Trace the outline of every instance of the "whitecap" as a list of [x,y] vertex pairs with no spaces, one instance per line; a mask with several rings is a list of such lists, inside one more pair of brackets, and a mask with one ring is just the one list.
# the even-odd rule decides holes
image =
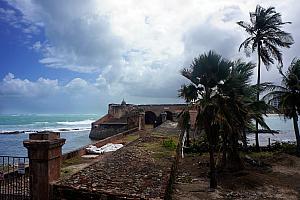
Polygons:
[[89,125],[93,122],[95,121],[93,120],[83,120],[81,121],[67,121],[57,122],[57,124],[64,125]]

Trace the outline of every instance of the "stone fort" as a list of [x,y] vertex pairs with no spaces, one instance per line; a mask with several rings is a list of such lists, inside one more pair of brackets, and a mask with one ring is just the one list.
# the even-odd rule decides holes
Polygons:
[[[187,104],[149,104],[143,105],[127,104],[124,100],[119,104],[108,104],[108,113],[104,116],[91,124],[91,131],[89,137],[92,139],[97,139],[97,140],[106,138],[121,132],[135,128],[144,129],[145,125],[150,125],[154,127],[158,126],[162,123],[167,120],[173,121],[177,121],[177,116],[186,108]],[[190,111],[192,123],[195,119],[195,115],[193,111]]]

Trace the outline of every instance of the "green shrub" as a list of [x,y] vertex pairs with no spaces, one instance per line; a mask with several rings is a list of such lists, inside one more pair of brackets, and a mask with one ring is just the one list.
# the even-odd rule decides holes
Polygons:
[[286,143],[282,142],[281,145],[281,151],[285,153],[292,154],[296,154],[296,144],[290,143]]
[[276,143],[272,144],[270,150],[272,151],[283,152],[288,154],[295,155],[296,153],[296,145],[295,143],[287,142],[274,142]]
[[168,148],[166,149],[172,150],[176,149],[176,145],[177,146],[175,142],[176,141],[171,140],[173,139],[167,139],[169,140],[164,140],[162,143],[163,147]]
[[205,138],[200,138],[200,139],[192,143],[190,147],[185,149],[185,153],[199,153],[208,152],[208,146],[207,142]]

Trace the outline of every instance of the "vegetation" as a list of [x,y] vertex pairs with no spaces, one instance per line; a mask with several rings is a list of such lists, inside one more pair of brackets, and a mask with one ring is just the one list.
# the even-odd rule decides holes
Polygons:
[[[250,36],[240,45],[239,50],[244,49],[247,56],[249,56],[251,52],[257,51],[258,61],[258,68],[257,87],[259,88],[260,84],[260,80],[261,62],[262,60],[268,71],[270,64],[274,64],[274,59],[278,61],[279,65],[282,65],[282,54],[279,48],[282,47],[289,48],[294,42],[292,37],[290,33],[287,33],[281,30],[282,26],[291,22],[282,22],[281,14],[276,12],[274,7],[270,7],[266,9],[257,4],[256,10],[254,12],[250,12],[250,23],[242,21],[238,22],[238,23]],[[258,121],[256,121],[256,147],[259,151],[258,128]],[[259,101],[260,90],[257,89],[256,100]]]
[[[289,48],[294,42],[291,35],[281,30],[282,26],[291,22],[282,22],[280,13],[276,12],[274,6],[266,9],[257,5],[255,12],[250,12],[250,23],[241,21],[237,23],[250,35],[240,46],[239,50],[244,49],[248,57],[251,52],[257,51],[258,61],[258,76],[256,85],[251,85],[255,65],[250,62],[244,62],[241,60],[231,61],[226,59],[212,51],[205,53],[194,59],[190,67],[182,69],[181,74],[191,82],[191,83],[182,85],[179,91],[179,96],[183,98],[190,106],[197,109],[196,128],[197,130],[205,133],[205,139],[191,145],[190,151],[193,152],[199,150],[203,151],[208,150],[210,163],[210,188],[217,188],[217,176],[216,169],[235,171],[242,169],[244,166],[239,151],[240,147],[237,141],[242,140],[244,149],[247,150],[247,143],[246,130],[253,130],[256,134],[256,143],[255,148],[259,151],[258,132],[258,125],[266,129],[270,129],[265,122],[263,117],[269,111],[275,109],[265,102],[266,98],[271,99],[281,97],[280,111],[284,113],[287,118],[293,118],[298,149],[300,153],[300,137],[297,123],[300,112],[300,60],[294,60],[285,76],[282,72],[282,54],[280,50],[281,47]],[[267,69],[277,60],[280,74],[283,76],[283,86],[276,86],[269,83],[260,83],[261,60]],[[189,117],[183,115],[189,111],[183,111],[181,114],[181,126],[184,131],[187,127]],[[259,99],[260,93],[270,88],[274,90],[261,100]],[[293,151],[293,146],[289,145],[280,145],[283,151]],[[216,167],[215,155],[218,151],[218,155],[222,154],[221,162]],[[255,127],[251,122],[255,121]],[[273,146],[268,148],[276,148]]]
[[296,145],[292,143],[283,142],[279,143],[281,142],[277,142],[271,145],[271,150],[274,151],[285,153],[292,155],[298,154],[297,153],[297,145]]
[[142,148],[151,152],[151,156],[157,160],[157,161],[162,159],[163,158],[167,158],[174,157],[176,154],[176,150],[175,152],[178,142],[179,141],[172,137],[162,137],[156,134],[151,134],[151,137],[152,135],[154,139],[151,141],[144,143],[143,144],[140,148]]
[[82,158],[81,156],[77,156],[70,159],[67,159],[62,162],[62,168],[63,168],[74,165],[78,165],[84,163],[86,163],[87,162],[85,158]]
[[139,138],[139,135],[135,134],[130,134],[126,136],[126,138],[125,136],[123,140],[127,143],[131,142]]
[[168,148],[166,149],[172,150],[176,149],[177,145],[174,140],[170,139],[166,140],[165,139],[162,143],[163,147]]
[[276,98],[280,98],[279,109],[284,115],[286,117],[290,119],[293,119],[294,130],[296,138],[297,146],[297,154],[300,155],[300,139],[298,121],[298,115],[300,115],[300,60],[298,59],[294,59],[288,69],[286,73],[284,74],[280,68],[280,72],[282,76],[282,86],[276,85],[272,85],[272,91],[265,96],[264,99],[270,102]]
[[[255,66],[251,63],[246,63],[239,60],[232,62],[223,58],[212,51],[202,55],[194,60],[190,67],[182,70],[182,75],[192,82],[188,85],[183,85],[179,91],[179,95],[192,103],[198,110],[197,123],[197,128],[204,131],[207,138],[210,157],[210,170],[211,172],[210,187],[214,188],[217,186],[216,177],[216,169],[214,156],[217,146],[221,146],[223,152],[222,163],[222,167],[231,170],[238,170],[244,168],[238,152],[238,139],[243,137],[244,128],[250,128],[252,119],[257,120],[261,126],[268,128],[264,121],[263,116],[266,112],[268,108],[264,101],[255,101],[256,88],[250,85],[251,78],[253,74],[253,69]],[[189,91],[184,89],[189,87]]]

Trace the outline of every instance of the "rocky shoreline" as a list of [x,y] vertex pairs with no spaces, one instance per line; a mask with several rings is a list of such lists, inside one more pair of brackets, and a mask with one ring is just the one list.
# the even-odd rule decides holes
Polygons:
[[[262,129],[258,129],[258,133],[263,134],[263,133],[267,133],[270,134],[268,133],[273,134],[279,134],[279,130],[272,130]],[[255,133],[255,131],[250,131],[247,133]]]
[[0,134],[1,134],[5,135],[3,134],[7,135],[18,134],[20,134],[28,132],[37,132],[35,131],[2,131],[4,132],[0,132]]
[[[19,131],[0,131],[0,135],[14,135],[18,134],[31,133],[35,133],[48,131],[50,130],[38,130],[40,131],[35,130],[31,130],[23,131],[25,130],[21,130]],[[79,128],[75,128],[71,129],[62,128],[54,131],[63,132],[73,131],[77,131],[81,130]],[[50,131],[52,131],[51,129]]]

